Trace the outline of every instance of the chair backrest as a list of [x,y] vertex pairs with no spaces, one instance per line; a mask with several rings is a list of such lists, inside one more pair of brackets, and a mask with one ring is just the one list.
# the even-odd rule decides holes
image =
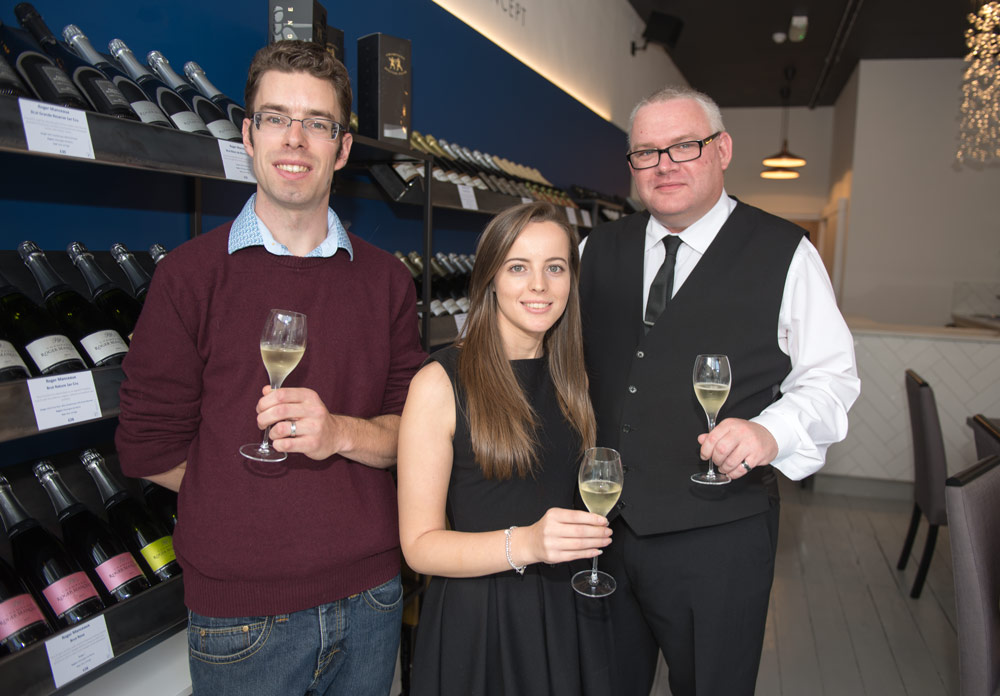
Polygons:
[[995,424],[981,414],[977,414],[970,421],[974,435],[977,459],[982,459],[992,454],[1000,455],[1000,431]]
[[992,696],[1000,686],[1000,457],[993,455],[982,460],[974,466],[947,480],[946,492],[958,622],[959,672],[962,696]]
[[943,438],[934,394],[930,386],[912,370],[906,370],[905,380],[914,452],[914,499],[931,524],[947,525],[947,512],[944,499],[947,470]]

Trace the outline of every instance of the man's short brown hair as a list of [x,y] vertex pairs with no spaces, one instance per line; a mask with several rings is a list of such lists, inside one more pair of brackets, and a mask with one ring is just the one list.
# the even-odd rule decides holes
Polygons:
[[316,43],[297,40],[283,40],[268,45],[257,51],[250,65],[245,91],[245,105],[248,115],[256,111],[254,101],[261,77],[265,72],[273,70],[286,73],[303,72],[332,84],[341,110],[339,121],[345,128],[349,127],[352,99],[352,92],[349,75],[344,65],[322,46]]

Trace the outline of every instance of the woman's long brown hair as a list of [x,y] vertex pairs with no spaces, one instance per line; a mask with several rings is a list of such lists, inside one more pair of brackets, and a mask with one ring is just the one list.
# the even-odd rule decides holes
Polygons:
[[537,468],[537,418],[514,374],[501,337],[496,296],[493,290],[493,280],[501,269],[514,242],[528,224],[542,222],[553,222],[565,231],[569,246],[570,291],[565,312],[545,334],[543,346],[563,417],[581,437],[581,452],[594,445],[596,434],[595,418],[589,396],[583,349],[578,289],[580,265],[577,233],[568,223],[562,210],[549,203],[537,202],[516,206],[499,214],[488,224],[479,241],[469,289],[470,311],[465,326],[465,336],[459,340],[458,377],[465,396],[473,451],[485,477],[493,479],[510,479],[515,473],[523,479]]

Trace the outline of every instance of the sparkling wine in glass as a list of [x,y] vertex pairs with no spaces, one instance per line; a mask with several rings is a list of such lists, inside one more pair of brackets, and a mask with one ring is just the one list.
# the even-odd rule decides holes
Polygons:
[[[693,384],[696,397],[704,409],[707,419],[709,432],[715,427],[717,415],[728,397],[731,384],[731,374],[729,361],[727,355],[698,355],[693,368]],[[728,484],[732,480],[725,474],[716,472],[712,460],[709,459],[707,472],[700,472],[692,475],[691,480],[697,483],[709,485]]]
[[[270,380],[271,389],[279,389],[284,380],[300,361],[304,353],[306,345],[306,316],[300,313],[283,310],[271,309],[261,335],[260,348],[262,359]],[[269,426],[265,430],[261,443],[250,443],[242,446],[239,451],[243,456],[253,460],[269,462],[279,462],[287,459],[287,453],[275,451],[269,445]]]
[[[619,453],[613,449],[594,446],[585,452],[578,474],[578,484],[582,499],[590,512],[605,516],[611,511],[620,496],[623,483],[623,472]],[[591,569],[578,572],[572,577],[572,586],[579,593],[587,597],[606,597],[616,590],[616,582],[610,574],[597,570],[598,559],[594,556]]]

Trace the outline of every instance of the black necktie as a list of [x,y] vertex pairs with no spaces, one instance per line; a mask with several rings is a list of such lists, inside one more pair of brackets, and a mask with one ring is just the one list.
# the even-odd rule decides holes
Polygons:
[[644,321],[647,328],[653,326],[665,308],[672,294],[675,262],[678,248],[682,241],[677,234],[669,234],[662,240],[666,249],[666,256],[650,287]]

